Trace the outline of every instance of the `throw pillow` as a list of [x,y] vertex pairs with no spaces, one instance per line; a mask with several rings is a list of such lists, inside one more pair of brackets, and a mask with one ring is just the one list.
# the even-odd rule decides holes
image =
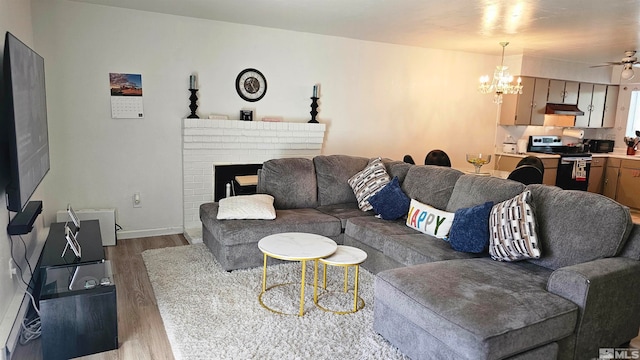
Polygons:
[[219,207],[217,215],[217,220],[234,219],[256,219],[271,220],[276,218],[276,212],[273,205],[274,201],[274,197],[266,194],[256,194],[252,195],[243,195],[224,198],[219,201]]
[[490,218],[490,228],[491,234],[489,248],[489,253],[494,260],[503,261],[515,261],[533,258],[537,259],[541,256],[536,233],[536,226],[534,212],[528,202],[531,196],[530,189],[519,195],[496,205],[492,208]]
[[410,198],[406,196],[400,187],[398,178],[396,175],[390,182],[374,195],[370,197],[368,201],[372,206],[375,213],[385,220],[395,220],[407,215],[410,203]]
[[454,213],[451,213],[443,211],[422,203],[414,199],[411,199],[409,211],[407,216],[406,225],[419,231],[432,236],[443,239],[447,237],[453,221],[454,219]]
[[353,190],[357,200],[359,208],[364,211],[372,210],[372,206],[367,200],[385,186],[390,180],[390,178],[380,157],[378,157],[370,161],[368,165],[364,169],[353,176],[347,181]]
[[455,211],[455,215],[449,235],[449,241],[452,248],[457,251],[472,253],[482,253],[487,249],[489,242],[489,217],[494,204],[491,200],[483,204],[473,207],[460,209]]

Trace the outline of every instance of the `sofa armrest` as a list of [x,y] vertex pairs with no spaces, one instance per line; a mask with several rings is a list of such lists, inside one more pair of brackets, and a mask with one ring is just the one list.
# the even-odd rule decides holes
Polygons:
[[575,334],[575,348],[573,358],[577,359],[598,357],[598,348],[619,346],[637,336],[640,323],[640,262],[629,258],[616,257],[595,260],[558,269],[553,272],[547,282],[547,290],[571,301],[579,306],[579,314]]

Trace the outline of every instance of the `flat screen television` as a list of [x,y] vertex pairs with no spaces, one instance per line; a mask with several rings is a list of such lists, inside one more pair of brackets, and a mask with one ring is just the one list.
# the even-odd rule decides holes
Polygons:
[[3,65],[4,100],[1,121],[0,141],[2,146],[2,171],[8,174],[5,179],[1,179],[6,185],[7,207],[10,211],[19,212],[24,208],[32,195],[50,168],[44,64],[44,59],[12,34],[7,32],[5,38]]

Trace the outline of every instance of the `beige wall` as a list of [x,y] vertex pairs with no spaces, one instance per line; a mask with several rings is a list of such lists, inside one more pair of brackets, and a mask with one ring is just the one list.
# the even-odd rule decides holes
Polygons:
[[[442,148],[450,154],[454,165],[465,165],[464,154],[468,151],[492,151],[496,108],[490,96],[477,94],[476,89],[479,76],[491,72],[499,59],[491,56],[400,46],[114,8],[62,0],[34,0],[34,39],[46,60],[52,162],[50,189],[57,197],[48,204],[47,218],[70,202],[77,208],[116,207],[118,224],[133,233],[172,231],[182,226],[181,189],[180,119],[188,114],[188,75],[196,71],[200,85],[198,113],[205,116],[211,113],[224,114],[236,119],[241,108],[254,108],[257,116],[281,116],[289,121],[308,121],[313,84],[321,83],[320,121],[329,125],[323,153],[401,158],[408,152],[421,162],[429,149]],[[142,73],[145,119],[111,120],[108,87],[108,72]],[[236,93],[234,83],[238,72],[253,66],[265,74],[269,85],[266,96],[257,103],[244,102]],[[141,192],[143,207],[134,209],[130,201],[134,192]]]

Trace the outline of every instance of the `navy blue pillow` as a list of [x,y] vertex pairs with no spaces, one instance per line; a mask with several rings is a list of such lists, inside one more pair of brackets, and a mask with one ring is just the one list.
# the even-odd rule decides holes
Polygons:
[[399,185],[398,177],[396,176],[388,184],[375,194],[368,199],[369,202],[372,206],[375,213],[385,220],[394,220],[407,215],[410,204],[410,198],[405,195]]
[[482,253],[488,249],[489,239],[489,216],[494,203],[490,201],[481,205],[457,210],[455,214],[449,235],[450,246],[457,251],[471,253]]

